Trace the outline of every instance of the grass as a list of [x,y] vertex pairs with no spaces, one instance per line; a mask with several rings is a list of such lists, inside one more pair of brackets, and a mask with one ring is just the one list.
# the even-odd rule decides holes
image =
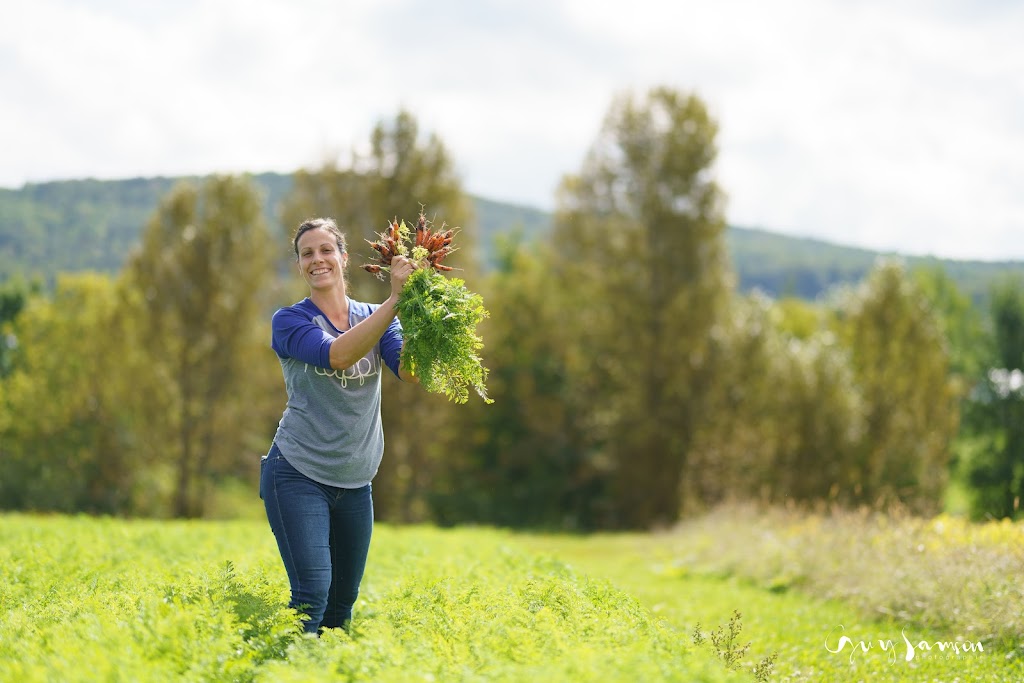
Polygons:
[[671,537],[671,560],[679,570],[738,576],[775,592],[793,589],[824,599],[838,599],[872,618],[890,618],[908,625],[940,631],[950,635],[1012,648],[1024,640],[1024,588],[1018,579],[1024,566],[1024,525],[1005,520],[977,525],[946,515],[925,519],[893,513],[886,515],[873,512],[835,512],[827,515],[799,513],[777,509],[761,510],[750,507],[731,507],[681,526]]
[[[301,635],[296,615],[285,608],[288,586],[270,533],[264,522],[166,522],[57,517],[0,516],[0,681],[284,681],[313,680],[380,681],[754,681],[754,667],[775,655],[773,673],[760,681],[999,681],[1024,679],[1017,641],[961,632],[944,615],[929,625],[925,616],[952,608],[991,609],[997,600],[975,586],[919,612],[878,611],[883,600],[907,597],[894,573],[904,571],[902,582],[925,584],[916,573],[928,571],[941,587],[943,571],[1003,590],[984,566],[958,567],[936,558],[968,549],[1011,556],[1017,527],[996,524],[954,527],[954,521],[853,517],[822,518],[775,512],[748,517],[749,511],[736,509],[707,517],[669,533],[577,536],[512,533],[487,529],[378,526],[352,632],[330,632],[320,640]],[[958,637],[983,641],[984,652],[926,652],[919,643],[954,642]],[[907,563],[906,542],[925,545],[931,563]],[[904,632],[915,646],[915,658],[907,662]],[[1019,598],[1003,593],[1012,610],[1020,611]],[[881,651],[878,641],[893,641],[890,651]]]
[[[891,682],[914,681],[1001,681],[1024,679],[1024,667],[1008,646],[989,647],[982,653],[964,653],[957,657],[934,652],[918,652],[917,643],[952,640],[953,634],[909,625],[900,619],[876,618],[843,601],[817,598],[795,590],[774,591],[736,573],[711,571],[680,563],[680,543],[693,536],[632,534],[591,536],[572,539],[561,536],[522,536],[522,543],[533,551],[557,556],[579,571],[606,576],[615,586],[634,596],[654,614],[681,631],[692,631],[699,623],[706,628],[726,625],[735,609],[742,613],[742,640],[751,644],[741,668],[749,672],[762,658],[778,653],[771,681],[850,681]],[[841,636],[846,635],[856,644],[863,640],[874,644],[866,654],[848,644],[836,654]],[[915,646],[915,660],[905,662],[906,646],[900,632],[905,631]],[[877,640],[893,641],[897,661],[878,647]],[[705,543],[713,544],[714,537],[703,537]],[[732,541],[722,539],[723,547]]]

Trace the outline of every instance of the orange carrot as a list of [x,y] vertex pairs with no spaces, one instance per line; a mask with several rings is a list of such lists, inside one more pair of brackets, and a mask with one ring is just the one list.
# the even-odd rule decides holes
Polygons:
[[442,260],[449,254],[454,250],[450,247],[443,247],[430,254],[429,259],[431,263],[438,263]]
[[415,246],[422,246],[424,242],[429,235],[429,230],[427,226],[425,215],[421,212],[417,223]]

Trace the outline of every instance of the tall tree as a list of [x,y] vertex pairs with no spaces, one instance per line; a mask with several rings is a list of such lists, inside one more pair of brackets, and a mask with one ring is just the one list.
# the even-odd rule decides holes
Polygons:
[[[414,222],[422,208],[430,220],[464,229],[455,239],[459,250],[444,262],[462,270],[458,273],[472,290],[478,286],[477,244],[471,205],[463,191],[453,159],[438,135],[423,135],[413,114],[401,110],[392,120],[379,122],[371,133],[369,154],[360,155],[353,152],[351,164],[342,166],[332,161],[317,169],[297,172],[293,191],[286,200],[283,214],[284,228],[289,237],[302,220],[311,216],[332,216],[346,233],[350,255],[350,297],[376,303],[387,297],[387,285],[359,270],[358,265],[369,259],[369,248],[363,239],[373,239],[394,218]],[[426,498],[436,460],[443,457],[442,441],[455,412],[442,396],[425,394],[419,387],[408,386],[385,373],[382,409],[386,432],[386,450],[375,493],[376,512],[381,518],[405,521],[421,521],[429,515]],[[292,296],[304,296],[298,284]],[[429,423],[431,438],[423,436]]]
[[243,177],[215,176],[198,187],[184,181],[171,189],[148,224],[140,248],[131,256],[126,277],[141,296],[138,316],[145,334],[141,341],[153,356],[149,379],[154,390],[138,398],[148,404],[155,438],[151,445],[175,468],[173,514],[183,517],[202,516],[208,491],[216,477],[239,469],[251,429],[265,429],[260,403],[263,392],[253,390],[253,376],[271,376],[271,366],[256,374],[262,356],[269,334],[266,298],[272,277],[269,234],[261,213],[261,200],[250,180]]
[[946,480],[951,441],[959,425],[957,398],[949,373],[949,357],[939,320],[926,297],[908,275],[901,261],[882,261],[843,305],[841,333],[852,353],[856,381],[861,388],[866,411],[864,443],[854,464],[851,497],[855,502],[881,503],[900,500],[920,512],[936,511]]
[[726,309],[730,292],[724,240],[723,196],[712,177],[717,126],[698,97],[658,87],[639,100],[627,95],[616,98],[579,174],[565,178],[561,189],[553,236],[564,255],[560,286],[582,292],[588,305],[574,313],[579,326],[574,339],[590,362],[578,385],[592,405],[594,447],[604,452],[612,465],[611,477],[616,493],[608,524],[630,527],[669,523],[679,516],[681,481],[706,394],[711,390],[714,372],[711,361],[715,327]]

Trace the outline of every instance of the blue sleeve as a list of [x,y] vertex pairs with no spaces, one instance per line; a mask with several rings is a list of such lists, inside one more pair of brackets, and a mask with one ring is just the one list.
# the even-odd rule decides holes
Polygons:
[[324,369],[331,369],[329,351],[334,338],[306,317],[292,308],[281,308],[272,317],[272,349],[282,358],[290,357]]
[[392,321],[388,328],[380,340],[380,350],[383,360],[396,376],[399,377],[399,365],[400,357],[403,341],[403,335],[400,322],[396,316]]

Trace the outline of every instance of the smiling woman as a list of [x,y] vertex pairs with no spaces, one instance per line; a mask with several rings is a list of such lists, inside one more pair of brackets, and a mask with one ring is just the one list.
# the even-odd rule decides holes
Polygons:
[[384,442],[381,418],[381,370],[385,364],[404,381],[419,382],[415,376],[401,367],[402,329],[396,317],[398,294],[416,265],[406,258],[396,259],[391,269],[391,295],[380,305],[352,301],[347,295],[345,272],[348,261],[345,237],[331,218],[304,220],[292,240],[299,272],[311,290],[308,298],[274,313],[272,345],[282,365],[288,400],[273,443],[261,466],[260,493],[291,584],[291,606],[308,616],[306,631],[317,632],[322,628],[345,627],[351,619],[368,552],[373,523],[371,484],[383,456]]

